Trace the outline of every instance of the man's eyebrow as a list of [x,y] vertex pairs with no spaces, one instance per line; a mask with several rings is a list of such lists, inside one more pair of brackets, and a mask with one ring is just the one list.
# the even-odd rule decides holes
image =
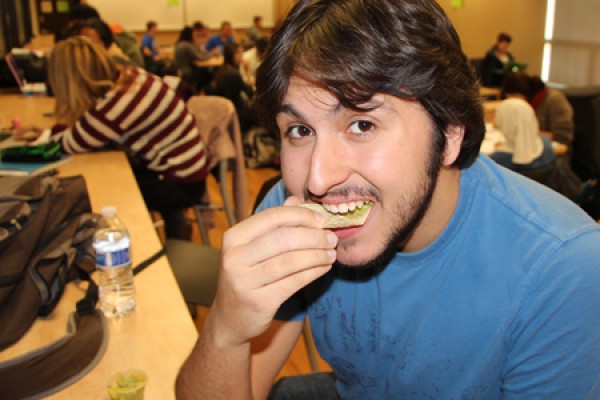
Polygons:
[[[296,109],[293,105],[288,103],[285,103],[281,105],[277,114],[281,114],[282,113],[290,115],[300,120],[305,120],[305,118],[300,111]],[[330,113],[335,115],[345,109],[339,101],[332,109]]]
[[280,107],[277,114],[281,114],[282,113],[290,115],[300,120],[304,120],[303,116],[293,105],[288,103],[283,103]]

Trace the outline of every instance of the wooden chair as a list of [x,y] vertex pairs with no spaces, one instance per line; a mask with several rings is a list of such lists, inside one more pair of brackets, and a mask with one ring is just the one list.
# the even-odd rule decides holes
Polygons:
[[[195,119],[199,132],[207,146],[209,158],[209,166],[220,186],[220,190],[223,206],[217,206],[207,197],[197,204],[193,208],[203,242],[210,246],[208,230],[209,213],[218,210],[225,212],[229,226],[233,225],[247,216],[246,208],[248,201],[247,187],[244,168],[244,158],[241,134],[237,115],[233,103],[227,99],[217,96],[206,96],[200,95],[191,97],[187,103],[187,107]],[[233,184],[230,188],[229,173],[231,171]]]

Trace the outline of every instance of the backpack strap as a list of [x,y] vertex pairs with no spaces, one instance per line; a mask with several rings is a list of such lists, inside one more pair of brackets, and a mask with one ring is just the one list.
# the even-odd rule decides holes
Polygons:
[[108,341],[107,324],[104,316],[100,310],[94,310],[89,313],[72,312],[69,316],[66,335],[51,344],[16,358],[0,363],[0,379],[3,383],[0,398],[5,399],[14,399],[41,398],[65,388],[85,375],[100,361],[106,349]]

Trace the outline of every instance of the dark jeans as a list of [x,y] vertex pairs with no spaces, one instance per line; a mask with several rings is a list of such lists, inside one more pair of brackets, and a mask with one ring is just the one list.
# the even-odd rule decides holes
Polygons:
[[281,378],[273,387],[269,395],[268,400],[340,400],[335,387],[335,376],[331,373],[313,373],[315,374],[292,376]]
[[134,173],[139,187],[147,207],[150,210],[159,212],[164,220],[165,226],[165,233],[168,238],[174,238],[186,240],[191,240],[191,226],[185,216],[185,209],[199,203],[205,190],[205,181],[188,184],[175,183],[163,179],[157,174],[147,170],[139,168],[134,168]]

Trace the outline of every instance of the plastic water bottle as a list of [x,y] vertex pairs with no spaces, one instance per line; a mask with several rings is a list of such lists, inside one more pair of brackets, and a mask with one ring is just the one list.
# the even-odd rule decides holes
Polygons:
[[123,222],[118,218],[116,207],[108,206],[101,209],[102,220],[100,227],[95,234],[93,244],[96,254],[96,263],[99,276],[99,286],[100,308],[107,317],[111,317],[129,314],[134,310],[136,305],[135,290],[131,265],[131,242],[129,234]]

